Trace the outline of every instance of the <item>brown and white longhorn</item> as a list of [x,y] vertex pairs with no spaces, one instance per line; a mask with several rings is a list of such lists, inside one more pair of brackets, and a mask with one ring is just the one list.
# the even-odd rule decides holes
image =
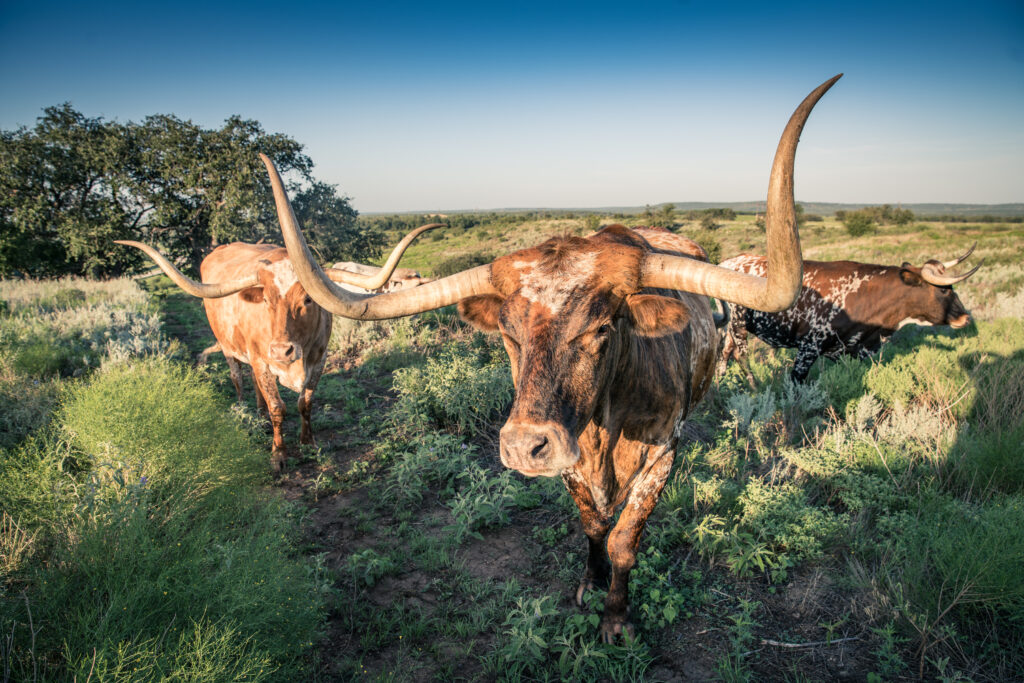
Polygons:
[[500,434],[501,462],[529,476],[561,476],[578,507],[589,545],[589,556],[576,598],[579,603],[588,587],[610,581],[600,628],[606,642],[631,629],[628,619],[628,576],[635,563],[639,537],[671,470],[682,423],[707,390],[713,378],[718,342],[708,296],[756,309],[775,311],[787,308],[798,295],[801,279],[801,258],[793,201],[793,170],[799,133],[816,102],[839,79],[837,75],[813,91],[794,112],[780,140],[770,176],[767,207],[768,269],[765,277],[747,275],[707,263],[699,246],[689,240],[660,232],[611,226],[588,238],[563,237],[505,255],[487,264],[409,290],[373,295],[356,295],[338,288],[311,258],[275,169],[265,156],[286,246],[302,285],[314,299],[332,313],[361,320],[399,317],[457,303],[462,317],[479,328],[500,333],[509,357],[516,391],[510,416]]
[[[239,403],[243,400],[241,363],[250,365],[255,386],[258,409],[269,417],[273,431],[271,467],[280,472],[287,456],[282,430],[286,410],[277,387],[278,382],[299,394],[297,405],[301,420],[300,443],[313,444],[310,420],[314,392],[323,371],[332,325],[332,316],[308,296],[295,272],[284,248],[266,244],[233,243],[217,247],[202,262],[200,268],[202,282],[196,282],[182,273],[153,247],[139,242],[118,240],[119,243],[143,250],[183,291],[202,299],[209,323],[218,344],[212,349],[224,352]],[[418,235],[441,224],[431,224],[415,229],[401,241],[382,268],[362,273],[333,268],[326,270],[326,276],[337,282],[370,290],[385,287],[405,250]]]

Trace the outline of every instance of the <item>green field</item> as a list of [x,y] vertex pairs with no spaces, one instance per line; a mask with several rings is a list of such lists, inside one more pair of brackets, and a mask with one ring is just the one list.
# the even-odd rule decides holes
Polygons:
[[[270,438],[248,385],[248,405],[237,406],[222,356],[196,369],[195,356],[213,341],[198,302],[162,280],[0,282],[0,669],[7,681],[580,680],[1021,681],[1024,664],[1024,271],[1022,224],[921,223],[852,239],[828,217],[801,229],[805,258],[895,263],[952,258],[974,243],[986,266],[957,289],[977,321],[963,330],[907,327],[872,361],[818,362],[806,386],[787,383],[791,353],[752,343],[753,389],[736,366],[725,373],[688,424],[673,473],[647,528],[630,585],[636,641],[601,646],[596,627],[601,594],[582,612],[571,602],[587,551],[574,506],[559,480],[529,479],[501,468],[496,438],[512,396],[507,360],[498,340],[469,330],[450,309],[398,321],[359,324],[338,319],[313,415],[317,447],[299,447],[295,394],[281,390],[290,410],[285,436],[295,457],[280,479],[269,475]],[[554,234],[586,232],[582,218],[529,221],[500,216],[491,224],[429,236],[410,249],[404,264],[427,273],[452,256],[504,253]],[[676,228],[726,257],[765,246],[751,215],[708,231],[695,223]]]

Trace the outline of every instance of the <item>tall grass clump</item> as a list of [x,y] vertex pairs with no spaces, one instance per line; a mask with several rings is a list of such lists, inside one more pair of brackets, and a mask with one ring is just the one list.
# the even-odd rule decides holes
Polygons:
[[68,389],[51,427],[5,455],[6,465],[0,472],[0,506],[13,522],[3,529],[7,545],[14,530],[33,536],[32,548],[0,577],[6,595],[0,606],[0,629],[12,636],[3,658],[17,680],[85,680],[91,675],[101,680],[292,680],[305,675],[310,649],[319,638],[326,587],[322,576],[295,557],[295,540],[301,533],[294,507],[262,489],[267,469],[266,454],[200,374],[162,358],[115,365]]
[[876,581],[914,643],[919,676],[926,674],[926,665],[952,655],[962,661],[985,662],[984,676],[1003,681],[1018,675],[1024,665],[1024,582],[1019,569],[1024,552],[1024,501],[1019,497],[998,497],[983,504],[963,501],[944,495],[928,495],[912,510],[881,519],[879,528],[887,539]]

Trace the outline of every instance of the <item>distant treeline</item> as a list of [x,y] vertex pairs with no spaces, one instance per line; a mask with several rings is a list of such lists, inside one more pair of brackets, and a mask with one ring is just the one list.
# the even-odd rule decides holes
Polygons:
[[234,241],[280,240],[268,178],[257,153],[266,153],[286,177],[296,213],[314,250],[326,261],[345,258],[363,260],[379,255],[384,236],[356,223],[357,213],[333,186],[313,179],[313,164],[300,143],[284,135],[266,133],[258,122],[233,116],[219,129],[206,129],[170,115],[151,115],[139,123],[87,118],[67,104],[47,108],[34,127],[0,132],[0,277],[74,275],[105,277],[131,272],[147,263],[138,251],[112,244],[114,239],[133,239],[153,244],[189,271],[216,245]]
[[996,223],[1011,223],[1015,224],[1024,223],[1024,217],[1020,216],[1002,216],[986,215],[976,216],[954,215],[934,215],[932,216],[920,216],[919,220],[931,222],[956,223],[985,223],[989,224]]

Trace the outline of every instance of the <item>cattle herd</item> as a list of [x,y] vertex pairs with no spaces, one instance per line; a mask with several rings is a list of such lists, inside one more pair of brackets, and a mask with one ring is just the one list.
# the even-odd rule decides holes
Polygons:
[[[203,299],[208,318],[241,401],[241,363],[251,366],[259,407],[268,413],[274,431],[271,465],[279,471],[286,457],[281,430],[285,409],[277,390],[277,381],[298,392],[302,443],[311,443],[310,415],[313,393],[323,369],[334,314],[361,321],[401,317],[455,304],[462,318],[479,329],[500,334],[509,358],[516,393],[508,419],[500,432],[500,462],[527,476],[560,476],[577,505],[590,549],[575,599],[582,606],[585,593],[596,586],[608,587],[599,633],[607,643],[633,630],[628,618],[628,582],[642,532],[670,472],[683,421],[709,389],[719,364],[744,355],[748,330],[771,345],[797,348],[792,378],[801,382],[818,356],[870,355],[898,328],[907,323],[965,326],[971,319],[951,287],[977,270],[956,277],[945,273],[971,253],[949,262],[929,261],[921,267],[802,261],[795,216],[793,173],[798,137],[813,107],[841,75],[821,84],[796,109],[782,135],[771,170],[766,213],[767,256],[741,255],[712,266],[700,245],[663,230],[612,225],[588,237],[560,237],[499,257],[491,263],[433,281],[395,269],[404,250],[418,234],[437,225],[422,226],[402,240],[382,269],[349,263],[322,269],[311,255],[274,165],[264,155],[286,248],[238,243],[217,247],[201,265],[202,284],[187,278],[149,245],[122,241],[143,250],[184,290]],[[726,303],[728,316],[713,315],[709,296]]]

